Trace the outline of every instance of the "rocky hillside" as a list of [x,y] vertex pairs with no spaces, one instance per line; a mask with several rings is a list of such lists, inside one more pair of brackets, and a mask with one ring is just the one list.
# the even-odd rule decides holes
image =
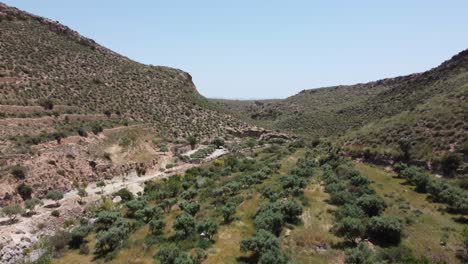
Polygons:
[[164,67],[141,64],[113,52],[82,36],[69,28],[54,21],[27,13],[0,3],[0,92],[0,105],[36,106],[48,98],[53,104],[74,107],[86,113],[114,115],[136,122],[152,123],[166,136],[183,138],[188,134],[196,134],[205,137],[224,133],[224,126],[237,127],[244,125],[229,116],[218,113],[208,101],[198,93],[189,74],[180,70]]
[[347,148],[355,150],[364,149],[390,154],[397,154],[400,140],[412,141],[415,157],[428,159],[432,158],[434,152],[444,152],[461,146],[467,139],[467,108],[466,101],[468,90],[468,50],[464,50],[439,66],[426,72],[361,84],[305,90],[284,100],[242,101],[216,100],[220,104],[244,119],[270,128],[290,131],[312,137],[345,136],[340,138]]
[[233,138],[228,134],[239,133],[251,127],[241,121],[218,111],[216,106],[198,93],[189,74],[178,69],[140,64],[101,46],[60,23],[19,10],[0,3],[0,201],[1,205],[21,200],[21,192],[29,191],[28,196],[43,198],[49,190],[71,191],[72,184],[84,184],[123,175],[133,170],[145,171],[149,168],[158,169],[168,162],[174,163],[178,160],[167,160],[173,153],[166,148],[174,145],[187,144],[186,139],[190,134],[201,144],[221,135],[226,141]]

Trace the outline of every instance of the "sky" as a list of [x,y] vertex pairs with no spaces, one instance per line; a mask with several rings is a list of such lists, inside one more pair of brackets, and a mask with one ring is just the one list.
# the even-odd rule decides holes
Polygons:
[[215,98],[246,99],[285,98],[305,89],[365,82],[428,70],[468,47],[468,0],[355,0],[351,1],[345,0],[242,0],[230,1],[208,0],[163,0],[137,0],[131,1],[109,0],[86,0],[74,1],[52,0],[0,0],[9,5],[59,21],[104,46],[141,63],[179,68],[191,74],[199,92],[205,96]]

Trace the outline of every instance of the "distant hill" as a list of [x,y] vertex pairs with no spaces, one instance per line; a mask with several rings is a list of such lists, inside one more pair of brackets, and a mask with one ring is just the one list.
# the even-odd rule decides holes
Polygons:
[[161,132],[169,137],[181,138],[189,134],[197,134],[201,138],[223,133],[226,126],[234,127],[243,126],[243,123],[229,116],[219,113],[212,104],[198,93],[189,74],[180,70],[166,67],[143,65],[118,54],[104,47],[57,22],[27,13],[0,3],[0,105],[34,106],[49,98],[54,104],[78,108],[80,112],[98,114],[115,114],[132,122],[151,123]]
[[467,116],[468,110],[467,100],[468,88],[468,50],[464,50],[439,66],[426,72],[361,84],[305,90],[284,100],[244,101],[214,100],[220,105],[247,121],[262,125],[269,128],[297,133],[309,137],[340,137],[340,141],[349,149],[356,150],[376,151],[381,154],[397,155],[399,150],[399,141],[404,140],[412,141],[415,158],[430,159],[435,154],[459,147],[467,140],[468,120]]

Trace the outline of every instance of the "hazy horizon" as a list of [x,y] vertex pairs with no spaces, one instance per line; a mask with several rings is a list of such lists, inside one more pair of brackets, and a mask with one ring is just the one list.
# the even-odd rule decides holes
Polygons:
[[394,1],[387,3],[368,1],[347,2],[331,1],[316,3],[309,1],[293,1],[286,5],[281,1],[240,1],[225,3],[214,1],[139,1],[137,5],[122,1],[88,1],[73,2],[53,0],[25,1],[9,0],[4,3],[38,15],[57,20],[100,44],[136,61],[147,64],[162,65],[181,69],[191,74],[199,92],[207,97],[225,99],[260,99],[283,98],[293,95],[302,90],[337,85],[348,85],[425,71],[436,66],[466,48],[468,37],[466,26],[468,22],[468,1]]

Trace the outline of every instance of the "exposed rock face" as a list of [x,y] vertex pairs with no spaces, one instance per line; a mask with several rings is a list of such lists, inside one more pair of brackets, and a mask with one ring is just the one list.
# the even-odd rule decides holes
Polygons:
[[[41,237],[53,235],[54,232],[60,229],[63,225],[65,220],[69,218],[77,218],[82,215],[83,209],[78,206],[74,206],[67,209],[63,208],[60,209],[61,217],[56,217],[50,216],[42,222],[43,227],[34,231],[36,227],[28,226],[27,227],[19,225],[9,236],[0,236],[0,244],[4,245],[0,250],[0,263],[5,264],[11,264],[20,262],[22,260],[27,261],[28,263],[38,259],[44,252],[42,249],[34,250],[29,253],[30,254],[25,255],[25,250],[29,248],[37,242],[38,242]],[[2,228],[8,229],[13,227],[6,226]]]
[[54,141],[35,146],[35,155],[13,155],[0,157],[0,160],[6,168],[17,165],[20,165],[25,168],[26,174],[25,179],[16,180],[11,174],[9,170],[0,171],[0,205],[9,204],[13,202],[23,202],[16,190],[17,185],[24,182],[32,187],[33,191],[33,197],[43,198],[49,190],[59,190],[65,192],[72,190],[77,183],[82,184],[93,182],[105,179],[110,179],[116,176],[125,175],[132,171],[136,171],[138,175],[144,175],[148,171],[158,165],[158,158],[145,162],[118,164],[114,164],[105,159],[97,158],[89,153],[89,149],[90,145],[95,143],[93,138],[70,137],[63,140],[62,144],[58,144]]

